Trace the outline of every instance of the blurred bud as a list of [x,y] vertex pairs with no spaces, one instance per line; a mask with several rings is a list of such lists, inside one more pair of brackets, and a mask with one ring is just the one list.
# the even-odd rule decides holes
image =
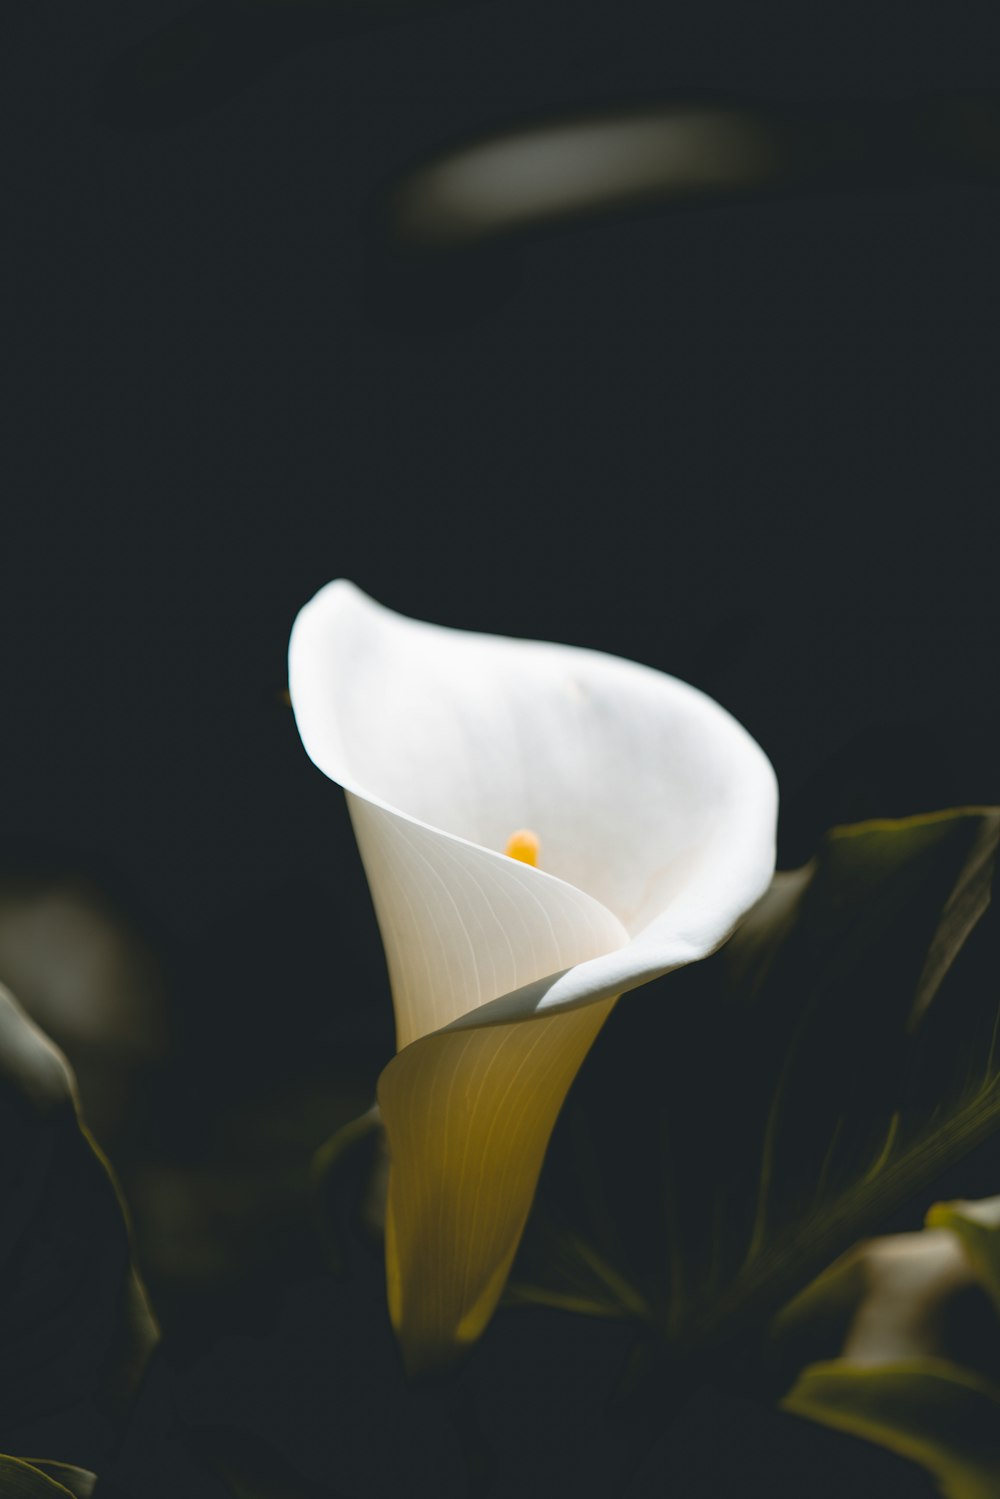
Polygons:
[[157,1059],[164,1050],[163,978],[150,951],[101,894],[75,879],[33,877],[0,881],[0,981],[11,988],[28,1014],[67,1056],[77,1077],[84,1116],[98,1139],[109,1149],[121,1132],[134,1096],[137,1071]]
[[620,208],[736,191],[759,186],[775,174],[777,158],[774,134],[763,120],[739,109],[663,107],[651,110],[555,121],[470,144],[421,167],[399,184],[389,213],[397,237],[413,248],[453,248],[548,222]]

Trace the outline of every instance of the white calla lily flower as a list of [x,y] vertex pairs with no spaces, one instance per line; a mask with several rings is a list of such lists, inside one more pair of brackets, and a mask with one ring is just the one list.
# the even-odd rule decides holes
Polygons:
[[295,621],[290,644],[290,693],[299,731],[310,758],[345,790],[384,942],[396,1016],[398,1053],[381,1075],[378,1091],[391,1157],[386,1226],[387,1281],[391,1316],[411,1369],[444,1363],[481,1334],[501,1294],[525,1223],[553,1125],[574,1076],[619,995],[714,950],[764,892],[773,874],[777,792],[773,770],[760,748],[730,714],[694,688],[646,667],[584,649],[468,633],[401,618],[341,579],[322,589]]

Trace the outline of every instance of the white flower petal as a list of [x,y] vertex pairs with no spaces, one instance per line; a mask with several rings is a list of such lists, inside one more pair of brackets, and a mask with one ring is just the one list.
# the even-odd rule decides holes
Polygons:
[[446,835],[349,792],[349,805],[383,937],[396,1011],[398,1047],[456,1021],[490,1001],[627,944],[627,933],[608,910],[574,887],[505,856]]
[[[299,730],[312,760],[346,790],[384,941],[396,1012],[399,1054],[383,1073],[379,1093],[393,1157],[388,1206],[387,1263],[393,1319],[412,1363],[432,1363],[479,1334],[499,1294],[526,1217],[551,1128],[572,1078],[618,994],[714,949],[766,888],[773,871],[777,794],[772,769],[757,745],[724,710],[694,689],[660,673],[592,651],[460,632],[403,619],[341,580],[325,587],[297,618],[290,646],[290,690]],[[541,840],[541,871],[503,855],[512,832],[531,827]]]
[[317,765],[350,792],[436,830],[501,854],[513,830],[530,826],[541,838],[541,867],[606,906],[633,937],[656,921],[663,939],[662,916],[668,909],[684,907],[673,927],[682,941],[716,944],[747,903],[746,884],[766,884],[772,866],[776,792],[772,769],[753,739],[722,709],[698,690],[654,670],[593,651],[448,629],[396,616],[341,579],[321,590],[297,618],[290,647],[291,695],[302,740]]

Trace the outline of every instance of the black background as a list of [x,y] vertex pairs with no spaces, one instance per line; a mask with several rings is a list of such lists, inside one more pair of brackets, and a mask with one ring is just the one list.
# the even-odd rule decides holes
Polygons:
[[[196,1138],[201,1096],[221,1056],[235,1058],[246,1090],[324,1046],[384,1055],[392,1039],[378,940],[340,796],[307,762],[283,697],[287,635],[297,609],[330,577],[346,575],[396,610],[456,626],[587,644],[650,663],[701,685],[740,717],[773,759],[782,788],[781,863],[801,861],[830,821],[1000,799],[994,513],[1000,196],[981,182],[724,205],[577,228],[517,248],[499,268],[442,286],[388,288],[366,230],[380,187],[413,160],[489,128],[563,109],[683,96],[845,101],[1000,86],[993,7],[567,0],[495,0],[373,27],[293,5],[9,1],[5,11],[4,494],[0,557],[2,695],[2,868],[79,872],[103,884],[165,958],[192,1094],[177,1129]],[[921,1493],[921,1483],[866,1450],[721,1401],[696,1407],[688,1446],[649,1491],[747,1493],[801,1492],[811,1464],[845,1463],[842,1492]],[[177,84],[134,80],[134,53],[180,15],[205,43]]]

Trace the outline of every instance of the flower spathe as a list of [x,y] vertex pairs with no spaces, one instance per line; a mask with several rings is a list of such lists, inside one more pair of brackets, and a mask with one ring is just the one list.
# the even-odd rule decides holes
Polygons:
[[[386,1226],[387,1283],[391,1316],[411,1369],[445,1363],[482,1332],[499,1298],[523,1229],[552,1127],[577,1070],[619,994],[714,950],[766,888],[773,872],[777,793],[772,768],[757,744],[723,709],[695,689],[651,669],[585,649],[468,633],[402,618],[340,579],[321,590],[295,621],[290,644],[290,694],[300,734],[313,762],[344,788],[384,942],[395,1008],[398,1052],[381,1075],[378,1091],[391,1157]],[[534,839],[530,857],[505,855],[512,839]]]

